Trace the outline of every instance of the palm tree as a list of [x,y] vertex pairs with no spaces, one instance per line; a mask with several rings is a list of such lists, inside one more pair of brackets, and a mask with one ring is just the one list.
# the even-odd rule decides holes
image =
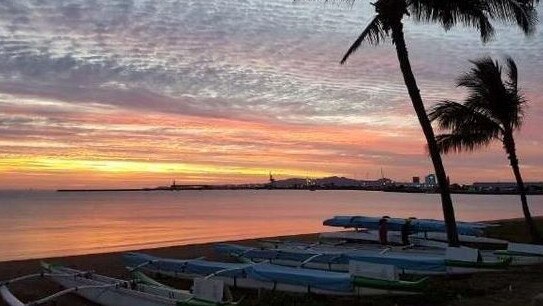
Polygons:
[[429,114],[430,120],[437,122],[440,128],[449,131],[436,137],[439,150],[444,153],[466,151],[472,151],[478,148],[488,146],[492,141],[497,140],[501,141],[510,162],[517,184],[517,189],[521,196],[522,208],[526,223],[533,242],[542,242],[531,216],[527,201],[526,192],[520,170],[513,133],[520,128],[523,122],[524,106],[526,101],[519,89],[517,67],[513,59],[507,58],[507,69],[506,78],[502,79],[503,66],[487,57],[472,62],[474,67],[458,79],[457,86],[468,88],[469,95],[462,103],[451,101],[443,101],[434,106]]
[[447,30],[458,24],[476,28],[480,33],[481,38],[485,43],[493,36],[494,30],[491,20],[507,21],[515,23],[527,34],[533,32],[537,18],[534,5],[539,0],[378,0],[373,4],[376,13],[368,25],[362,32],[346,53],[341,61],[342,64],[357,50],[364,41],[374,44],[378,44],[390,36],[395,47],[404,81],[420,124],[425,136],[439,186],[449,245],[454,246],[459,245],[454,212],[447,178],[438,147],[430,121],[426,113],[422,98],[413,73],[409,59],[403,29],[403,18],[407,15],[420,22],[432,22],[440,24]]

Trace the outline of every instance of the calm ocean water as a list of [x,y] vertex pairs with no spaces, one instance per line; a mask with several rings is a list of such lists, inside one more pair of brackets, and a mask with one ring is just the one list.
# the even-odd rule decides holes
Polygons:
[[[410,194],[352,191],[314,191],[245,190],[241,191],[111,192],[73,193],[63,193],[39,191],[0,191],[0,261],[115,251],[235,239],[306,233],[329,230],[322,226],[322,220],[337,214],[388,215],[401,217],[442,218],[439,196],[431,194]],[[521,217],[520,200],[515,196],[455,195],[454,200],[458,219],[469,221]],[[534,196],[529,198],[533,215],[543,215],[543,196]]]

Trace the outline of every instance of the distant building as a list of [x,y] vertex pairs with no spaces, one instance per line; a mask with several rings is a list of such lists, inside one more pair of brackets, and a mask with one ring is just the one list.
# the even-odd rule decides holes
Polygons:
[[172,184],[170,185],[170,189],[175,190],[180,189],[181,187],[180,185],[176,184],[176,180],[173,180]]
[[[514,191],[518,188],[516,182],[473,182],[473,188],[478,191]],[[527,190],[539,191],[543,190],[543,182],[525,182],[524,185]]]
[[272,184],[275,182],[275,178],[273,176],[271,172],[269,174],[269,183]]
[[359,182],[359,186],[367,188],[378,188],[382,187],[385,182],[382,181],[382,179],[378,180],[360,180]]
[[270,170],[269,175],[269,183],[267,185],[268,188],[275,188],[276,186],[276,181],[271,172]]
[[385,178],[384,177],[382,178],[377,180],[378,183],[382,186],[388,186],[394,184],[394,183],[391,179]]
[[412,183],[415,184],[420,184],[420,177],[416,176],[413,176],[412,179]]
[[437,179],[435,175],[436,174],[430,174],[425,177],[425,185],[429,187],[433,187],[438,186]]

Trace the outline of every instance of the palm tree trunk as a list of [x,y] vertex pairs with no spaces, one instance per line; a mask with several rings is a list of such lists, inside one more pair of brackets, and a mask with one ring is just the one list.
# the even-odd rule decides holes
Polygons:
[[459,246],[458,236],[453,205],[450,193],[449,185],[433,130],[425,109],[409,60],[403,30],[403,25],[400,19],[392,25],[392,38],[396,48],[398,58],[406,87],[407,87],[412,103],[426,139],[438,182],[441,196],[442,207],[447,230],[447,237],[450,246]]
[[527,201],[526,191],[520,171],[518,159],[516,153],[516,147],[513,136],[511,131],[506,131],[504,137],[504,145],[508,155],[510,162],[516,181],[517,185],[517,189],[519,193],[521,198],[522,208],[525,220],[526,225],[532,241],[532,243],[536,243],[541,244],[543,241],[536,227],[531,215]]

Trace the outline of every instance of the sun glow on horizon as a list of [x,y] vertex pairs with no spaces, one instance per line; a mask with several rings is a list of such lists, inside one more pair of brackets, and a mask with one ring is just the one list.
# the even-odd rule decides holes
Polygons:
[[[248,176],[265,175],[272,170],[263,168],[245,167],[204,165],[202,164],[152,162],[142,161],[90,160],[65,159],[53,158],[31,158],[27,159],[22,158],[18,159],[4,159],[0,160],[0,172],[28,171],[47,172],[67,171],[82,172],[100,172],[126,174],[131,173],[168,174],[185,174],[192,175],[196,174],[233,175]],[[280,169],[273,169],[273,173],[284,176],[321,177],[331,175],[329,172],[313,171],[309,172],[299,169]]]

